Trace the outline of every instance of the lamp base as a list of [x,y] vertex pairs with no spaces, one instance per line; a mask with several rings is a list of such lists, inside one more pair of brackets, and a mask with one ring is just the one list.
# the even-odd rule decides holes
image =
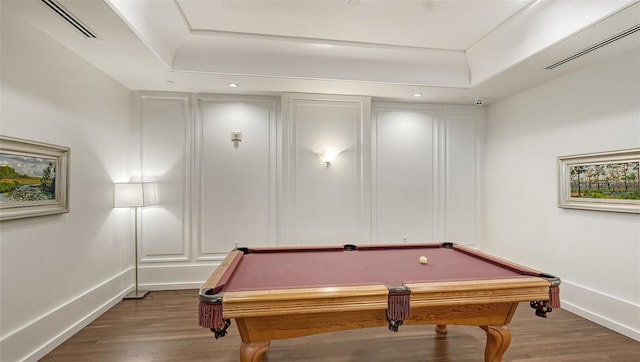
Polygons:
[[141,299],[145,297],[149,292],[148,290],[141,290],[135,291],[135,290],[127,294],[122,298],[125,299]]

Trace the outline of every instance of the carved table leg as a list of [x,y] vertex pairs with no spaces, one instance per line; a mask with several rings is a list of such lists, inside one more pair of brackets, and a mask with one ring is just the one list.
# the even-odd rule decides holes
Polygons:
[[447,325],[436,325],[435,331],[439,334],[447,334]]
[[503,356],[510,344],[511,340],[511,333],[507,325],[501,325],[497,326],[479,326],[487,333],[487,340],[485,350],[485,362],[502,362]]
[[261,362],[263,354],[267,352],[269,348],[270,341],[260,341],[262,342],[243,343],[241,347],[240,354],[240,362]]

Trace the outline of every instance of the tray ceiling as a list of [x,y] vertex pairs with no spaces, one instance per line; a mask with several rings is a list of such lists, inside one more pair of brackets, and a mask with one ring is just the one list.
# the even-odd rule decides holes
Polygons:
[[[277,94],[284,92],[304,92],[365,95],[385,99],[417,101],[412,94],[422,93],[419,102],[473,104],[475,98],[484,98],[487,103],[561,75],[591,62],[640,46],[640,32],[632,34],[551,70],[546,67],[640,23],[640,3],[628,0],[495,0],[390,1],[356,0],[327,1],[283,0],[279,1],[187,0],[149,1],[114,0],[56,1],[95,34],[97,39],[86,39],[40,0],[19,1],[5,0],[12,16],[21,16],[129,88],[135,90],[156,90],[209,93]],[[232,82],[241,86],[231,89],[226,85]]]

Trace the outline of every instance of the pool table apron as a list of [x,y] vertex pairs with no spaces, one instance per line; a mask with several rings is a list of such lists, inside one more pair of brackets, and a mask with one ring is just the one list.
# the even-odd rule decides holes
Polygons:
[[[267,294],[257,296],[247,292],[231,292],[225,295],[225,318],[234,318],[243,342],[240,353],[240,362],[259,362],[268,350],[270,341],[344,330],[386,326],[387,287],[359,287],[357,292],[348,288],[336,288],[347,289],[321,292],[311,290],[306,293],[300,290],[290,291],[279,291],[278,296]],[[449,283],[411,284],[411,315],[404,320],[404,324],[435,324],[437,333],[446,333],[446,325],[452,324],[480,326],[487,334],[484,360],[488,362],[500,362],[511,341],[511,334],[508,326],[519,303],[533,298],[542,299],[548,298],[549,282],[538,278],[500,281],[454,283],[456,288],[452,291]]]

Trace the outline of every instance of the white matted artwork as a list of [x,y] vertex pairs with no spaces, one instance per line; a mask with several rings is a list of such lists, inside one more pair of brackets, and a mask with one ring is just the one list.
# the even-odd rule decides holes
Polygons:
[[558,157],[558,174],[559,178],[558,195],[558,206],[562,208],[570,208],[633,213],[640,213],[640,149],[629,149],[616,151],[586,154]]
[[4,136],[0,136],[0,221],[14,219],[69,212],[69,192],[68,188],[69,160],[70,149],[66,147],[31,141]]

